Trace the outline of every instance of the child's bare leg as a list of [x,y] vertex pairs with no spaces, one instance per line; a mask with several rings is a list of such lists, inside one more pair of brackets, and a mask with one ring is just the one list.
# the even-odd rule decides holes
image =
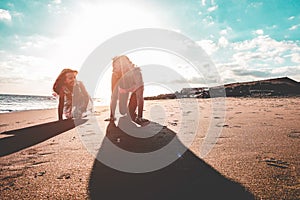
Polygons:
[[117,102],[118,92],[114,92],[111,97],[110,110],[110,118],[113,119],[114,119],[115,113]]
[[143,110],[144,104],[143,93],[144,89],[145,88],[141,87],[137,89],[135,93],[136,93],[137,104],[138,110],[138,117],[141,118],[143,117]]
[[136,90],[136,94],[138,110],[138,115],[135,121],[137,123],[142,126],[145,126],[150,123],[150,121],[146,119],[143,118],[143,110],[144,104],[143,93],[143,89],[145,88],[141,87],[140,88]]
[[110,111],[110,118],[111,120],[114,119],[116,107],[119,93],[118,89],[117,84],[119,77],[118,79],[118,74],[114,72],[112,73],[111,84],[111,88],[112,94],[111,94]]
[[137,104],[137,99],[136,94],[134,91],[131,95],[128,107],[129,113],[131,117],[132,120],[135,120],[137,116],[136,112]]
[[128,98],[129,94],[127,93],[119,93],[119,112],[123,115],[127,114],[128,110],[127,106],[128,100]]

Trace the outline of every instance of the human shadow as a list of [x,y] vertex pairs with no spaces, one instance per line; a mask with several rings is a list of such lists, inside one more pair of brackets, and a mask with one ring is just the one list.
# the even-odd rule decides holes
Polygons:
[[[227,178],[221,174],[194,154],[194,153],[187,149],[176,161],[165,167],[155,171],[143,173],[130,173],[117,170],[110,167],[95,159],[93,167],[90,175],[89,184],[89,191],[90,199],[144,199],[232,199],[245,200],[250,199],[254,199],[253,195],[245,189],[242,185]],[[148,138],[137,138],[131,135],[127,134],[113,123],[109,123],[106,130],[106,137],[104,138],[98,153],[97,158],[105,156],[117,157],[108,149],[111,143],[124,150],[132,152],[149,152],[157,150],[165,146],[172,140],[178,140],[176,133],[169,129],[160,125],[162,128],[158,133]]]
[[3,132],[0,134],[11,135],[11,136],[0,139],[0,157],[11,154],[39,143],[51,138],[62,133],[71,129],[78,125],[85,123],[88,120],[82,119],[76,119],[76,121],[68,119],[68,120],[55,121],[47,123],[37,125],[24,128]]

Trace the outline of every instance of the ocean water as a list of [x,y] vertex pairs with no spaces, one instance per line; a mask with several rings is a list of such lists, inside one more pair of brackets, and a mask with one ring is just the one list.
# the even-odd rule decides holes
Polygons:
[[0,94],[0,113],[5,113],[18,111],[31,110],[44,109],[48,109],[57,108],[58,104],[58,100],[54,97],[50,96],[38,96],[20,95],[16,95]]
[[[46,109],[50,109],[57,108],[58,106],[58,99],[57,99],[53,96],[40,96],[20,95],[0,94],[0,113],[5,113],[18,111],[33,110]],[[92,101],[93,101],[92,106],[107,106],[109,105],[109,101],[103,99],[97,98],[93,98]]]

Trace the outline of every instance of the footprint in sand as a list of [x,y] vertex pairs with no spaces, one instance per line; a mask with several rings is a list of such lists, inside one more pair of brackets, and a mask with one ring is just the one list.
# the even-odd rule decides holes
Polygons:
[[71,177],[70,173],[65,173],[63,174],[56,178],[59,179],[70,179]]
[[46,163],[51,162],[49,161],[38,161],[40,162],[33,161],[32,166],[38,166],[43,164]]
[[42,171],[34,174],[34,178],[37,178],[38,176],[42,176],[47,173],[45,172],[47,171]]
[[83,137],[89,136],[97,134],[96,133],[92,131],[87,131],[87,133],[85,134],[80,135]]
[[38,153],[38,150],[34,149],[28,149],[27,152],[29,155],[34,155]]
[[218,124],[215,126],[219,127],[223,127],[228,128],[230,126],[227,124],[221,123],[216,123]]
[[49,143],[49,145],[58,145],[60,143],[56,142],[53,142]]
[[168,122],[169,124],[173,126],[177,126],[177,122]]
[[288,137],[294,138],[295,140],[295,138],[300,139],[300,130],[299,132],[297,131],[292,131],[289,135],[288,133]]
[[285,119],[282,117],[276,117],[273,119]]
[[46,156],[52,154],[54,154],[54,152],[46,152],[42,153],[38,153],[38,155],[42,156]]
[[289,163],[286,162],[281,160],[278,160],[274,158],[270,158],[263,160],[265,161],[267,165],[280,168],[284,169],[289,167]]
[[0,127],[4,127],[10,125],[8,124],[0,124]]

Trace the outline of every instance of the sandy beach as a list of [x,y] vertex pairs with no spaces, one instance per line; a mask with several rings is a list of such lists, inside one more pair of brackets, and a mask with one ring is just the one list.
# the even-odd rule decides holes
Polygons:
[[[88,119],[74,121],[68,120],[57,122],[57,109],[19,112],[0,114],[0,164],[1,168],[0,179],[0,199],[287,199],[300,199],[300,98],[226,98],[224,110],[225,117],[212,113],[212,99],[193,99],[198,109],[182,109],[181,104],[176,100],[161,100],[145,101],[145,117],[151,120],[155,126],[163,127],[158,133],[148,138],[136,138],[128,135],[120,127],[120,120],[114,124],[104,121],[109,115],[109,107],[97,107],[94,115],[98,125],[106,137],[98,141],[93,138],[98,135],[93,129],[86,129],[93,123]],[[94,156],[112,156],[108,147],[109,141],[126,151],[139,153],[156,151],[167,145],[175,138],[184,147],[184,140],[188,141],[194,133],[193,140],[187,150],[172,163],[158,170],[145,173],[130,173],[114,169],[97,160]],[[221,132],[211,150],[205,156],[201,157],[201,148],[211,127],[218,127]],[[92,153],[87,144],[93,144],[97,146]],[[184,137],[179,137],[180,132]]]

